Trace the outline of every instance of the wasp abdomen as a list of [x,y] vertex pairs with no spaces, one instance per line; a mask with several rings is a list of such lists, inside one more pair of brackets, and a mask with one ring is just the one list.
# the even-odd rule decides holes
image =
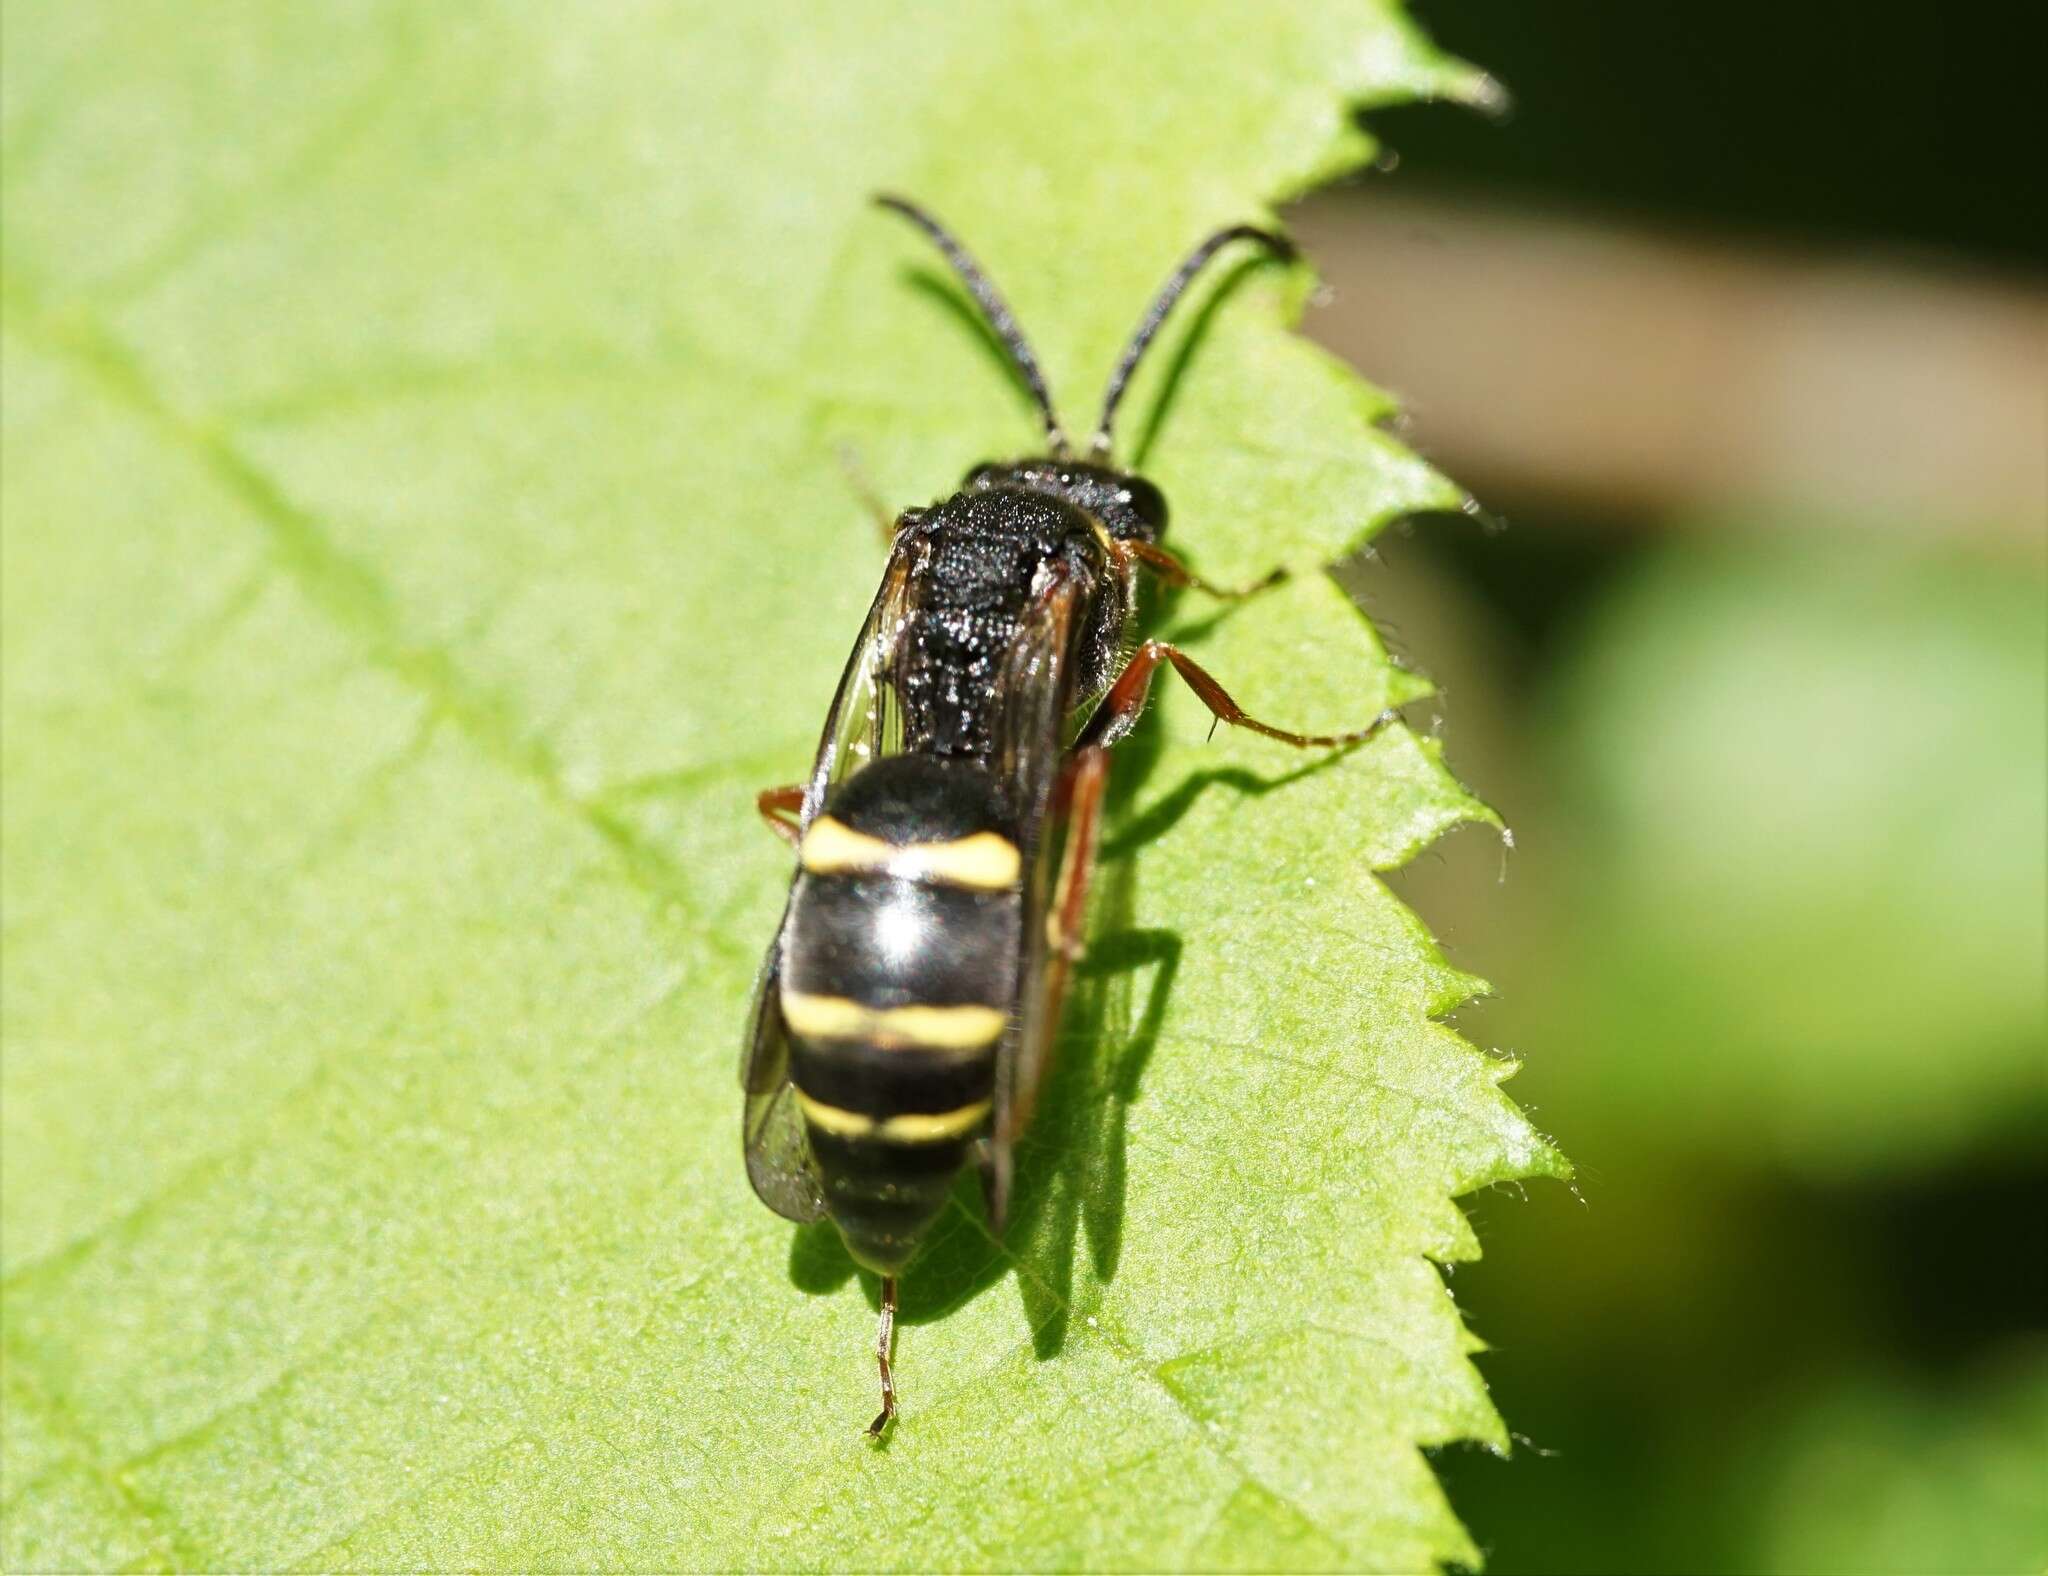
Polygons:
[[886,1274],[905,1263],[988,1124],[996,1064],[1016,993],[1022,917],[1022,854],[994,779],[975,762],[906,754],[875,762],[838,785],[805,832],[780,973],[781,1008],[791,1041],[790,1073],[820,1172],[827,1209],[857,1260]]

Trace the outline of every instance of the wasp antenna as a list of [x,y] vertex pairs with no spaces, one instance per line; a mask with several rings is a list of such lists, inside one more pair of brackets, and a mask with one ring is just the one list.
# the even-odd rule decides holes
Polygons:
[[1179,298],[1204,267],[1224,247],[1237,239],[1256,241],[1282,259],[1296,255],[1292,243],[1280,235],[1250,225],[1236,225],[1219,230],[1200,243],[1177,268],[1148,307],[1109,380],[1099,421],[1091,447],[1094,457],[1107,458],[1111,448],[1115,412],[1140,361]]
[[1006,302],[969,252],[935,217],[909,199],[882,192],[873,197],[875,205],[906,217],[932,240],[972,296],[993,333],[1004,346],[1038,408],[1052,454],[1063,457],[1068,453],[1068,441],[1058,422],[1047,383],[1031,346]]

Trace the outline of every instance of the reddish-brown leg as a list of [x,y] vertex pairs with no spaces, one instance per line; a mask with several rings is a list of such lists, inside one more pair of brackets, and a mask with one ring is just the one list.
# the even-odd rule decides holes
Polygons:
[[798,846],[801,834],[800,828],[795,818],[801,811],[805,789],[801,783],[762,790],[757,796],[757,810],[770,829],[792,847]]
[[1051,949],[1063,965],[1079,958],[1087,892],[1099,836],[1100,811],[1108,779],[1108,749],[1097,746],[1078,750],[1066,761],[1054,805],[1066,810],[1067,832],[1049,915]]
[[1076,751],[1090,746],[1114,744],[1131,730],[1142,710],[1153,675],[1161,662],[1168,662],[1210,710],[1218,721],[1241,727],[1298,748],[1328,748],[1368,741],[1397,717],[1393,710],[1384,711],[1364,728],[1336,734],[1303,734],[1275,727],[1247,714],[1206,670],[1179,649],[1165,642],[1149,641],[1138,647],[1076,740]]
[[1286,568],[1277,568],[1262,579],[1250,585],[1236,588],[1220,586],[1195,575],[1173,555],[1154,545],[1135,541],[1125,541],[1121,546],[1129,558],[1144,564],[1170,585],[1197,590],[1222,599],[1241,599],[1266,589],[1286,579],[1288,575]]
[[1065,838],[1045,920],[1047,945],[1034,1008],[1027,1014],[1026,1027],[1016,1053],[1015,1088],[1003,1111],[991,1198],[991,1217],[999,1222],[1007,1207],[1009,1147],[1028,1126],[1050,1066],[1072,966],[1082,956],[1087,894],[1098,840],[1102,800],[1108,782],[1109,751],[1099,745],[1073,752],[1063,765],[1048,808],[1048,823],[1065,820]]

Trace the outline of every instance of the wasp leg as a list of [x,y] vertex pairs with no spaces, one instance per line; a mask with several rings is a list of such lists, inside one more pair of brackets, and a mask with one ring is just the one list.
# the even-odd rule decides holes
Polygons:
[[1065,813],[1068,829],[1048,919],[1048,939],[1055,956],[1063,963],[1078,961],[1082,951],[1081,937],[1086,908],[1086,897],[1099,835],[1100,809],[1108,779],[1108,750],[1096,745],[1076,751],[1065,765],[1054,798],[1054,808]]
[[869,1437],[879,1439],[896,1414],[896,1399],[891,1362],[891,1357],[897,1301],[895,1276],[884,1276],[881,1280],[879,1325],[876,1346],[882,1398],[881,1410],[865,1431]]
[[1072,967],[1082,955],[1087,893],[1096,860],[1101,806],[1108,779],[1109,751],[1097,746],[1074,751],[1063,764],[1048,810],[1049,818],[1064,818],[1067,830],[1045,922],[1046,949],[1036,997],[1015,1051],[1014,1087],[1004,1103],[995,1141],[983,1155],[983,1185],[991,1225],[999,1234],[1006,1219],[1011,1187],[1013,1145],[1029,1125],[1040,1092],[1050,1072]]
[[1130,541],[1120,544],[1127,556],[1147,566],[1169,585],[1197,590],[1220,599],[1233,600],[1247,598],[1288,579],[1288,571],[1283,567],[1275,569],[1259,581],[1243,587],[1223,587],[1195,575],[1173,555],[1149,543]]
[[991,1220],[999,1231],[1008,1207],[1011,1147],[1027,1126],[1050,1067],[1070,971],[1082,953],[1088,887],[1095,866],[1102,805],[1109,779],[1110,749],[1134,727],[1159,663],[1169,661],[1218,718],[1302,748],[1337,746],[1369,739],[1397,714],[1385,711],[1367,728],[1339,735],[1305,735],[1275,728],[1247,715],[1207,672],[1174,646],[1154,640],[1139,647],[1077,738],[1064,763],[1048,804],[1048,818],[1065,821],[1065,839],[1046,919],[1046,954],[1036,1010],[1028,1014],[1015,1056],[1015,1089],[1007,1102],[984,1165],[984,1181]]
[[1369,740],[1398,716],[1393,710],[1384,711],[1364,728],[1336,734],[1304,734],[1278,728],[1248,715],[1207,671],[1176,647],[1161,641],[1147,641],[1134,653],[1076,740],[1076,750],[1114,744],[1131,730],[1141,713],[1153,675],[1161,662],[1168,662],[1219,721],[1252,731],[1298,748],[1331,748]]
[[770,829],[793,848],[800,842],[800,828],[793,818],[801,809],[805,790],[803,784],[793,784],[762,790],[757,796],[757,810]]

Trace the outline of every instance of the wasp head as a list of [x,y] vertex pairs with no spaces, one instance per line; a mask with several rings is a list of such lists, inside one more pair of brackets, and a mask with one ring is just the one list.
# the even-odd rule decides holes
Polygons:
[[1156,542],[1164,533],[1168,517],[1167,503],[1158,487],[1144,477],[1103,465],[1055,457],[980,464],[969,471],[962,484],[968,491],[1010,486],[1055,497],[1094,516],[1114,539]]

